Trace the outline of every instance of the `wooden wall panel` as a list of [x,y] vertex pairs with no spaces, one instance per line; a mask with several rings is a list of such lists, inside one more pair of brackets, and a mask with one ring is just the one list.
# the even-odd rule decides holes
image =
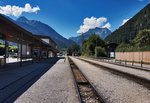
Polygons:
[[150,63],[150,51],[145,51],[141,52],[116,52],[115,55],[115,59],[117,60],[121,60],[134,61],[138,62],[142,61],[145,62]]

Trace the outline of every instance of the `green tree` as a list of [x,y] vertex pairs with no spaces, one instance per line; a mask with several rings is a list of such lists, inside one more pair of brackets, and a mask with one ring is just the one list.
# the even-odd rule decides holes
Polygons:
[[0,45],[3,45],[2,41],[1,43],[0,41]]
[[18,47],[14,46],[9,46],[9,52],[15,51],[13,52],[16,53],[18,52]]
[[83,56],[84,55],[85,55],[87,51],[86,52],[87,44],[86,42],[88,41],[84,40],[83,42],[81,51],[83,52],[81,52]]
[[106,51],[104,50],[106,49],[99,46],[98,46],[96,47],[95,48],[95,55],[96,59],[98,57],[106,57],[107,55]]
[[80,55],[80,46],[76,44],[75,44],[71,45],[71,46],[67,48],[67,55],[72,55],[72,53],[76,53],[76,54]]
[[117,52],[124,52],[128,50],[131,46],[130,44],[121,43],[116,49]]
[[84,41],[82,47],[82,55],[90,56],[94,56],[95,54],[95,47],[99,46],[103,48],[107,48],[106,47],[104,40],[103,40],[98,36],[97,36],[94,34],[92,34],[87,41]]
[[145,30],[140,30],[138,34],[136,36],[133,41],[134,43],[141,47],[145,45],[150,45],[150,29],[143,29]]

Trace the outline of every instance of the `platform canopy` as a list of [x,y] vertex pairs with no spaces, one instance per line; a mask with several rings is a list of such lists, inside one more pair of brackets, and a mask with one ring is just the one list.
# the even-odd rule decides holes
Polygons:
[[18,25],[13,22],[13,21],[6,17],[0,14],[0,38],[4,40],[16,43],[20,43],[20,39],[22,42],[22,44],[28,44],[34,47],[39,48],[40,48],[40,47],[44,49],[53,51],[54,52],[58,52],[58,50],[52,46],[43,42],[42,40],[35,36],[30,32],[24,29]]

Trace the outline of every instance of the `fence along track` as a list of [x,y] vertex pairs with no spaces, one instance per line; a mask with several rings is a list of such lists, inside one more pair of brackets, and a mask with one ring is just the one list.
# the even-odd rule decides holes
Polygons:
[[70,64],[71,69],[74,79],[75,84],[77,91],[80,102],[81,103],[107,103],[103,96],[99,93],[96,89],[90,82],[86,77],[78,68],[73,62],[70,58],[68,59]]
[[[132,61],[126,61],[116,60],[113,62],[109,60],[111,59],[104,59],[96,58],[98,59],[90,58],[86,58],[84,59],[88,59],[101,62],[107,63],[120,66],[127,67],[134,69],[142,70],[143,71],[150,72],[150,68],[142,66],[144,64],[140,64],[140,66],[135,66],[134,63],[136,62]],[[127,64],[127,62],[131,62],[133,64],[129,65]],[[76,58],[79,59],[83,59],[81,58]],[[124,64],[122,64],[123,61]],[[142,62],[141,61],[141,63],[142,63]]]

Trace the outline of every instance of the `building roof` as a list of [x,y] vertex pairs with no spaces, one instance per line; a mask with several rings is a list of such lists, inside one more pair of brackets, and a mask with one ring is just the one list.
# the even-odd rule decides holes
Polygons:
[[57,44],[54,40],[53,41],[51,37],[43,35],[37,35],[35,34],[33,35],[39,38],[47,38],[51,40],[56,46]]
[[[36,36],[35,36],[30,32],[28,31],[16,24],[12,21],[4,16],[0,14],[0,33],[4,33],[7,37],[8,38],[10,39],[6,41],[8,41],[18,43],[19,41],[20,36],[21,32],[23,35],[23,39],[22,37],[23,41],[22,39],[23,44],[30,43],[28,44],[33,44],[33,42],[32,42],[34,38],[34,41],[39,42],[40,42],[41,45],[50,49],[53,51],[57,52],[59,51],[55,48],[54,48],[50,45],[48,45],[41,40],[41,39]],[[52,40],[51,37],[50,39]]]

